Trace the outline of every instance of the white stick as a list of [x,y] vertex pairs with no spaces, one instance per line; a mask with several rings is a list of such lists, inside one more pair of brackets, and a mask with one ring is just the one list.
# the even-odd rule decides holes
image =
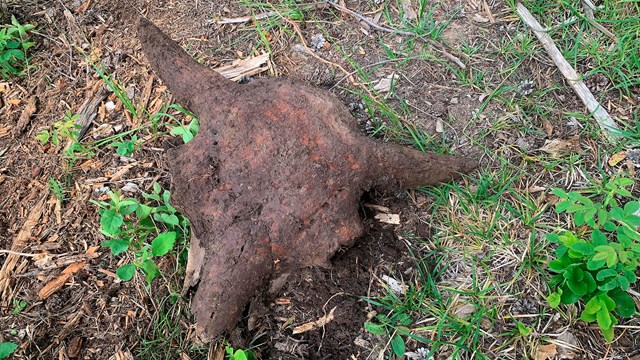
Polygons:
[[602,130],[610,141],[615,142],[616,135],[611,131],[620,130],[606,110],[601,106],[573,68],[566,60],[561,53],[545,30],[541,25],[532,15],[524,5],[517,1],[516,8],[518,13],[525,24],[530,27],[558,68],[562,74],[568,81],[571,86],[593,116]]

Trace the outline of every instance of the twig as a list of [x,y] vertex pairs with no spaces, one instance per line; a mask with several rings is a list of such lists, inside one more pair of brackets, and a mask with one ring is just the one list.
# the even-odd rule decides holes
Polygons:
[[[416,36],[413,32],[402,30],[385,27],[380,25],[368,18],[354,11],[331,0],[326,0],[326,3],[364,22],[373,28],[380,31],[407,36]],[[420,39],[427,42],[438,50],[450,60],[463,69],[466,69],[466,65],[457,57],[448,52],[443,45],[436,41],[425,36],[417,36]]]
[[35,257],[43,254],[24,253],[10,250],[0,249],[0,254],[7,254],[25,257]]
[[241,17],[233,18],[223,18],[214,22],[217,24],[233,24],[244,23],[276,16],[279,14],[274,11],[269,11],[271,12],[262,13],[255,15],[250,15]]
[[562,74],[567,80],[578,96],[585,105],[609,140],[614,143],[616,137],[612,130],[620,130],[608,113],[595,98],[576,71],[565,59],[551,38],[539,23],[522,3],[517,2],[516,7],[517,11],[524,23],[532,29],[534,33],[556,65]]

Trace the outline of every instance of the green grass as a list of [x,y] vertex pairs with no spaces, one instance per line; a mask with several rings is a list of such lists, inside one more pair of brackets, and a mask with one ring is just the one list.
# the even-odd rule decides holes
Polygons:
[[188,309],[188,303],[177,294],[169,294],[162,297],[158,300],[154,300],[155,295],[151,294],[150,300],[154,302],[154,311],[150,322],[147,329],[138,332],[145,335],[140,336],[138,345],[133,350],[134,358],[155,360],[176,359],[184,358],[183,354],[192,359],[203,359],[207,358],[208,346],[195,346],[190,338],[189,340],[190,330],[185,326],[193,321],[192,317]]

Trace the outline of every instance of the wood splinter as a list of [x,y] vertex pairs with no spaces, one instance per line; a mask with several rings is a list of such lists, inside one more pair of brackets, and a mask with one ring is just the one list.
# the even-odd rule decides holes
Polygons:
[[180,103],[190,108],[200,119],[201,129],[191,142],[166,152],[172,176],[172,203],[191,220],[193,233],[185,286],[198,286],[192,305],[201,339],[212,339],[236,326],[245,305],[286,274],[308,265],[328,266],[330,259],[339,248],[349,246],[364,232],[357,206],[362,194],[372,188],[388,191],[448,181],[472,170],[477,163],[470,159],[424,152],[396,145],[379,142],[363,135],[346,107],[330,92],[286,79],[258,79],[246,85],[236,84],[195,61],[174,42],[149,21],[142,19],[139,26],[139,39],[149,62]]

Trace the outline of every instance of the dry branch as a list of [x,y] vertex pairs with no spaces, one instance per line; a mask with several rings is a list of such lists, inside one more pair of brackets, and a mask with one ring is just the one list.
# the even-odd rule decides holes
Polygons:
[[575,70],[566,60],[552,39],[541,25],[521,2],[517,2],[516,7],[517,11],[524,23],[532,30],[556,65],[562,74],[567,80],[578,96],[585,105],[609,140],[615,142],[615,135],[612,131],[620,130],[609,114],[595,98],[591,92],[581,79],[581,77]]

